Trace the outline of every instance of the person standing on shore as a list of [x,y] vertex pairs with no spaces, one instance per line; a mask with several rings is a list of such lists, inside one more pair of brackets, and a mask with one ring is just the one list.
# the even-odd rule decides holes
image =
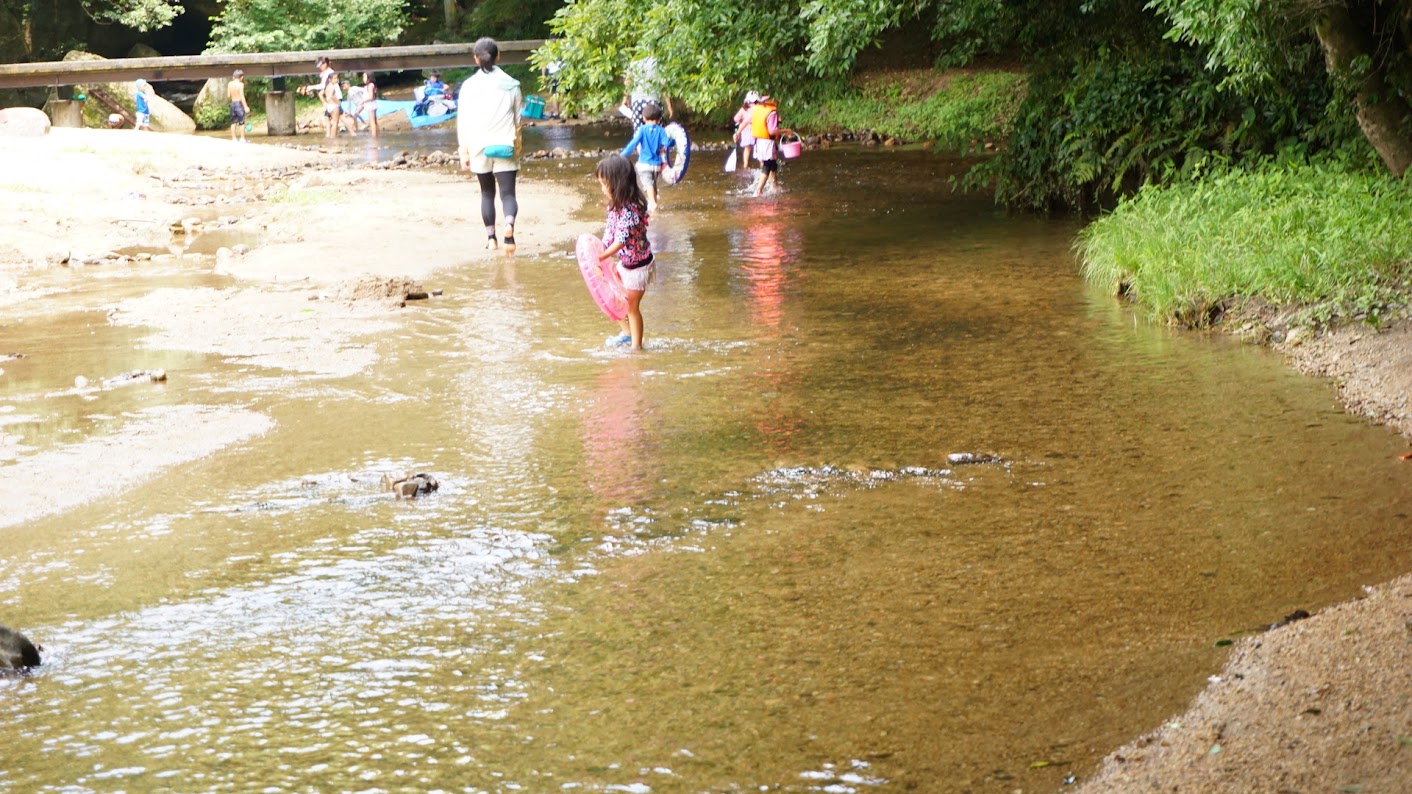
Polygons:
[[244,74],[243,70],[238,69],[233,72],[232,80],[228,88],[228,95],[230,103],[231,131],[231,137],[233,141],[246,142],[245,129],[246,119],[249,112],[249,108],[245,95]]
[[541,77],[544,78],[549,95],[545,110],[546,116],[551,119],[560,119],[560,100],[559,96],[560,90],[559,72],[563,69],[563,63],[560,59],[548,63],[541,71]]
[[154,91],[149,83],[145,79],[139,78],[135,81],[135,129],[151,131],[151,118],[149,100],[149,96],[155,95]]
[[372,136],[377,138],[378,134],[377,107],[378,103],[378,89],[371,72],[362,72],[363,86],[362,97],[355,107],[354,114],[365,122]]
[[462,167],[476,175],[481,195],[481,215],[485,227],[488,249],[497,248],[495,203],[497,188],[505,220],[503,243],[506,254],[515,252],[515,223],[518,207],[515,191],[518,168],[520,117],[523,100],[519,82],[498,68],[499,50],[494,38],[484,37],[475,42],[473,50],[478,70],[464,81],[457,95],[458,116],[457,121],[458,148]]
[[624,104],[630,111],[634,132],[644,123],[643,110],[650,101],[665,109],[667,118],[674,115],[670,96],[663,90],[662,82],[655,57],[649,56],[632,62],[625,73],[624,84],[627,91],[624,98]]
[[318,95],[323,105],[324,126],[326,137],[336,138],[340,127],[342,112],[341,106],[342,94],[336,71],[333,70],[330,59],[326,56],[321,56],[315,61],[320,80],[315,84],[301,89],[302,93]]

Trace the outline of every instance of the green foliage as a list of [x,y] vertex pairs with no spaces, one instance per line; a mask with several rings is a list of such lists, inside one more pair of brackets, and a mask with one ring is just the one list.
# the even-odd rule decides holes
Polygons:
[[791,103],[786,113],[789,125],[810,130],[869,130],[885,136],[894,136],[907,140],[929,140],[960,152],[968,152],[980,142],[1004,140],[1025,91],[1025,80],[1022,74],[996,71],[945,75],[930,71],[894,74],[837,91],[820,98],[807,98]]
[[842,76],[848,74],[861,51],[878,40],[880,34],[916,17],[930,4],[923,0],[900,2],[893,0],[804,0],[799,10],[799,16],[805,25],[802,33],[808,71],[816,76]]
[[179,0],[89,0],[82,3],[85,9],[95,21],[102,23],[114,23],[145,32],[168,26],[179,15],[185,11],[184,4]]
[[374,46],[395,40],[406,23],[405,0],[347,0],[333,4],[308,0],[228,0],[221,14],[214,21],[207,53],[294,51]]
[[194,120],[199,129],[210,130],[223,128],[231,126],[229,103],[203,103],[195,106]]
[[851,56],[844,56],[841,62],[826,58],[822,51],[809,51],[810,22],[827,27],[815,11],[812,20],[798,0],[766,5],[738,0],[670,0],[646,6],[626,0],[570,0],[549,23],[556,40],[534,54],[536,67],[558,59],[566,64],[560,79],[569,109],[586,108],[594,111],[617,104],[623,96],[622,77],[630,62],[649,55],[656,58],[668,93],[674,101],[703,111],[731,109],[748,88],[785,97],[812,78],[842,75],[852,64]]
[[977,56],[1002,52],[1014,39],[1019,23],[1015,9],[998,0],[937,0],[935,19],[932,29],[933,39],[947,44],[938,65],[946,67],[967,65]]
[[1309,59],[1318,54],[1318,44],[1312,32],[1316,5],[1296,0],[1152,0],[1149,6],[1172,23],[1167,38],[1204,45],[1207,55],[1206,68],[1228,75],[1232,84],[1258,90],[1278,85],[1281,78],[1300,72]]
[[1224,88],[1224,74],[1206,69],[1204,55],[1193,47],[1160,38],[1158,27],[1128,27],[1123,37],[1063,59],[1052,54],[1031,70],[1028,95],[1018,114],[1004,155],[977,167],[966,179],[967,186],[994,185],[1000,202],[1035,209],[1105,205],[1145,184],[1195,178],[1210,169],[1283,151],[1303,155],[1342,148],[1365,163],[1369,152],[1346,105],[1332,92],[1317,61],[1310,60],[1291,89],[1244,97]]
[[490,36],[501,41],[506,41],[547,38],[549,34],[549,21],[564,4],[562,0],[478,0],[457,20],[455,36],[464,41],[473,41],[483,36]]
[[1318,318],[1351,312],[1374,317],[1412,277],[1412,190],[1384,174],[1354,171],[1333,162],[1316,166],[1272,161],[1252,171],[1224,171],[1203,182],[1147,188],[1083,230],[1078,246],[1086,279],[1122,288],[1152,316],[1198,325],[1214,306],[1234,297],[1261,297],[1276,304],[1317,304]]

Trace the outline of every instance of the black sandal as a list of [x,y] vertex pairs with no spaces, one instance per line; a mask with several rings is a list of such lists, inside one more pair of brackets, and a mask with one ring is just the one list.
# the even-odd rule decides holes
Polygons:
[[488,250],[493,250],[498,248],[498,244],[496,235],[492,233],[487,236],[487,242],[485,248]]
[[512,249],[515,245],[514,229],[513,225],[509,225],[506,229],[503,240],[507,251]]

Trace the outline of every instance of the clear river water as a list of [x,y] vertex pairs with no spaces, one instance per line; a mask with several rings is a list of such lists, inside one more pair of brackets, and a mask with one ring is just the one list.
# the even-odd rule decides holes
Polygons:
[[[1079,220],[1013,215],[948,187],[958,163],[928,152],[839,147],[787,163],[781,195],[756,200],[704,150],[683,185],[666,189],[652,234],[662,268],[644,303],[649,349],[638,356],[602,346],[612,327],[588,300],[566,241],[556,255],[469,263],[436,279],[445,295],[407,308],[398,330],[370,340],[381,361],[355,378],[297,377],[211,356],[133,350],[142,333],[109,325],[93,306],[0,331],[0,347],[52,352],[4,364],[0,408],[41,417],[8,429],[41,450],[92,436],[154,401],[243,406],[274,418],[274,430],[119,496],[0,531],[0,619],[46,645],[47,663],[30,679],[0,679],[0,791],[957,792],[1061,791],[1115,747],[1181,711],[1223,662],[1225,641],[1412,569],[1406,469],[1391,461],[1404,442],[1339,410],[1331,384],[1297,375],[1266,349],[1146,324],[1110,295],[1081,282],[1072,248]],[[96,401],[55,393],[76,373],[158,366],[177,374],[164,389],[119,389]],[[594,192],[591,158],[527,163],[523,176]],[[451,148],[448,130],[348,143],[354,157],[379,159],[400,148]],[[442,487],[428,498],[396,502],[378,484],[383,472],[432,472]],[[532,129],[548,145],[613,146],[600,130]],[[223,283],[192,257],[190,284]],[[590,200],[582,230],[599,231],[602,211]],[[0,476],[24,477],[23,457]]]

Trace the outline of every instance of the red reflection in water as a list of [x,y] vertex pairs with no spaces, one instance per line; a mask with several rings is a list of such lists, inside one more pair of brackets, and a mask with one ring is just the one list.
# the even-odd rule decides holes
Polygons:
[[639,357],[612,361],[599,377],[597,383],[588,396],[582,431],[588,489],[610,508],[645,501],[650,494],[652,464],[645,456],[644,404]]
[[788,285],[799,242],[797,232],[788,226],[783,216],[782,202],[766,200],[748,201],[742,208],[743,223],[739,232],[732,236],[734,252],[742,264],[742,274],[748,282],[752,319],[756,325],[777,331],[785,321],[784,304]]
[[[746,201],[740,208],[742,219],[740,231],[732,235],[733,251],[739,261],[749,298],[752,324],[759,329],[762,342],[771,343],[783,340],[787,332],[787,302],[792,284],[799,276],[794,267],[800,246],[799,234],[787,218],[788,209],[784,202],[773,200]],[[793,394],[799,378],[792,355],[774,355],[766,358],[753,375],[755,390],[761,399],[752,402],[752,420],[766,447],[777,454],[790,451],[793,438],[803,425],[802,413]]]

